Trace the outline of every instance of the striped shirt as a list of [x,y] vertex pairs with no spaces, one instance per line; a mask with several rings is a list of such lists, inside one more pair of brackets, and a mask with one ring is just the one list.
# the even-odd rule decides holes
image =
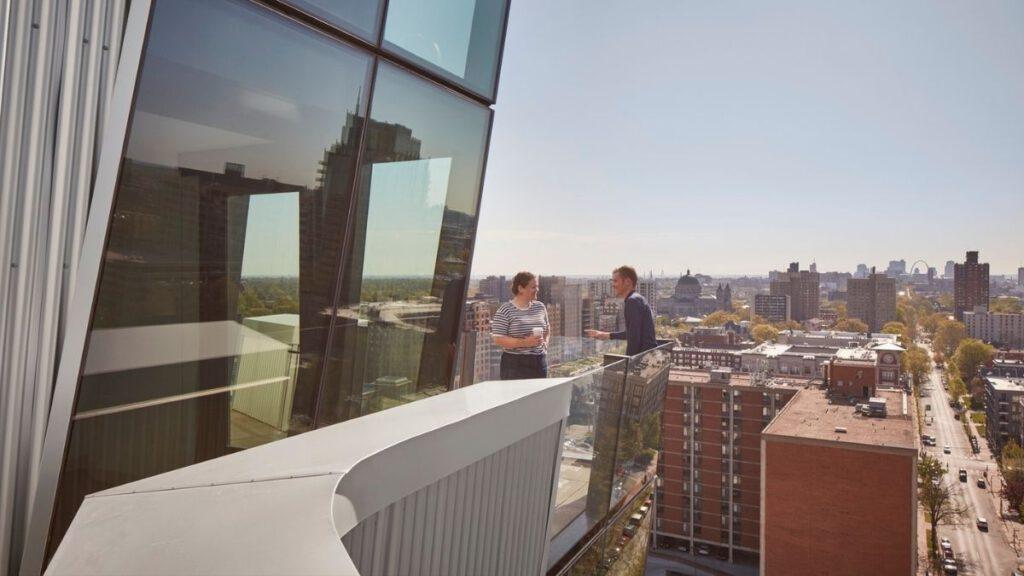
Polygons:
[[[546,336],[549,332],[549,326],[548,317],[545,305],[541,302],[536,300],[531,302],[528,309],[521,309],[511,301],[504,303],[497,311],[491,321],[491,336],[506,336],[520,338],[532,335],[533,328],[542,328]],[[527,348],[514,348],[504,349],[505,353],[525,355],[539,355],[546,354],[546,343],[542,342],[539,346]]]

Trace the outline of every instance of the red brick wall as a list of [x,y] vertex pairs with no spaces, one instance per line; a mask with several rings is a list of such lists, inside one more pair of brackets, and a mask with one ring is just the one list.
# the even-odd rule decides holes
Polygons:
[[869,389],[869,396],[874,396],[876,392],[877,381],[876,374],[876,369],[872,367],[852,365],[832,364],[830,368],[829,381],[829,391],[845,396],[863,397],[862,387],[866,385]]
[[829,576],[860,575],[868,573],[874,576],[913,574],[915,541],[912,523],[915,516],[914,456],[878,453],[835,447],[781,442],[766,437],[764,501],[765,512],[764,539],[762,546],[764,576],[822,575],[826,564]]

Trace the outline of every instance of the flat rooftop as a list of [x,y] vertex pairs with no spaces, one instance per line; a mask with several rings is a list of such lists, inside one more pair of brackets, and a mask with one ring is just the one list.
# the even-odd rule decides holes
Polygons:
[[1024,379],[1016,378],[994,377],[987,377],[989,384],[997,391],[1003,392],[1018,393],[1024,392]]
[[[822,384],[822,380],[817,378],[794,376],[775,376],[764,378],[760,384],[755,384],[751,373],[732,372],[729,381],[730,386],[769,388],[782,388],[803,389],[809,386]],[[710,371],[706,370],[672,368],[669,375],[669,385],[676,385],[683,384],[698,385],[705,384],[719,386],[719,382],[712,383]]]
[[[913,401],[898,390],[879,389],[876,394],[886,400],[887,416],[883,418],[865,416],[857,413],[854,406],[845,402],[829,403],[829,398],[825,390],[807,388],[797,393],[763,431],[763,436],[774,436],[810,439],[855,445],[898,448],[916,450],[916,432],[911,413]],[[836,427],[845,428],[845,433],[836,431]]]

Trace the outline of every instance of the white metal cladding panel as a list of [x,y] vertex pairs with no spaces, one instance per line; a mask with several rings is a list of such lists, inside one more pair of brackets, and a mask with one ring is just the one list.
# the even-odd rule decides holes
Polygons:
[[560,439],[560,423],[556,423],[500,451],[415,492],[367,518],[341,539],[362,575],[515,575],[540,573],[543,563],[554,473]]
[[96,158],[95,144],[106,116],[120,49],[126,0],[0,0],[0,385],[0,573],[16,567],[29,503],[33,499],[60,338],[82,240]]

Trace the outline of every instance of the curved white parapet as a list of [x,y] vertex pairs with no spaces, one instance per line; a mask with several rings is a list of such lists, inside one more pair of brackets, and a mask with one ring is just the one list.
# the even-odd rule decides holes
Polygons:
[[[474,573],[540,573],[563,421],[569,413],[572,386],[570,378],[482,383],[90,495],[85,500],[49,566],[46,574],[360,574],[357,564],[367,573]],[[341,537],[359,549],[350,554]],[[476,538],[470,547],[464,538]]]

